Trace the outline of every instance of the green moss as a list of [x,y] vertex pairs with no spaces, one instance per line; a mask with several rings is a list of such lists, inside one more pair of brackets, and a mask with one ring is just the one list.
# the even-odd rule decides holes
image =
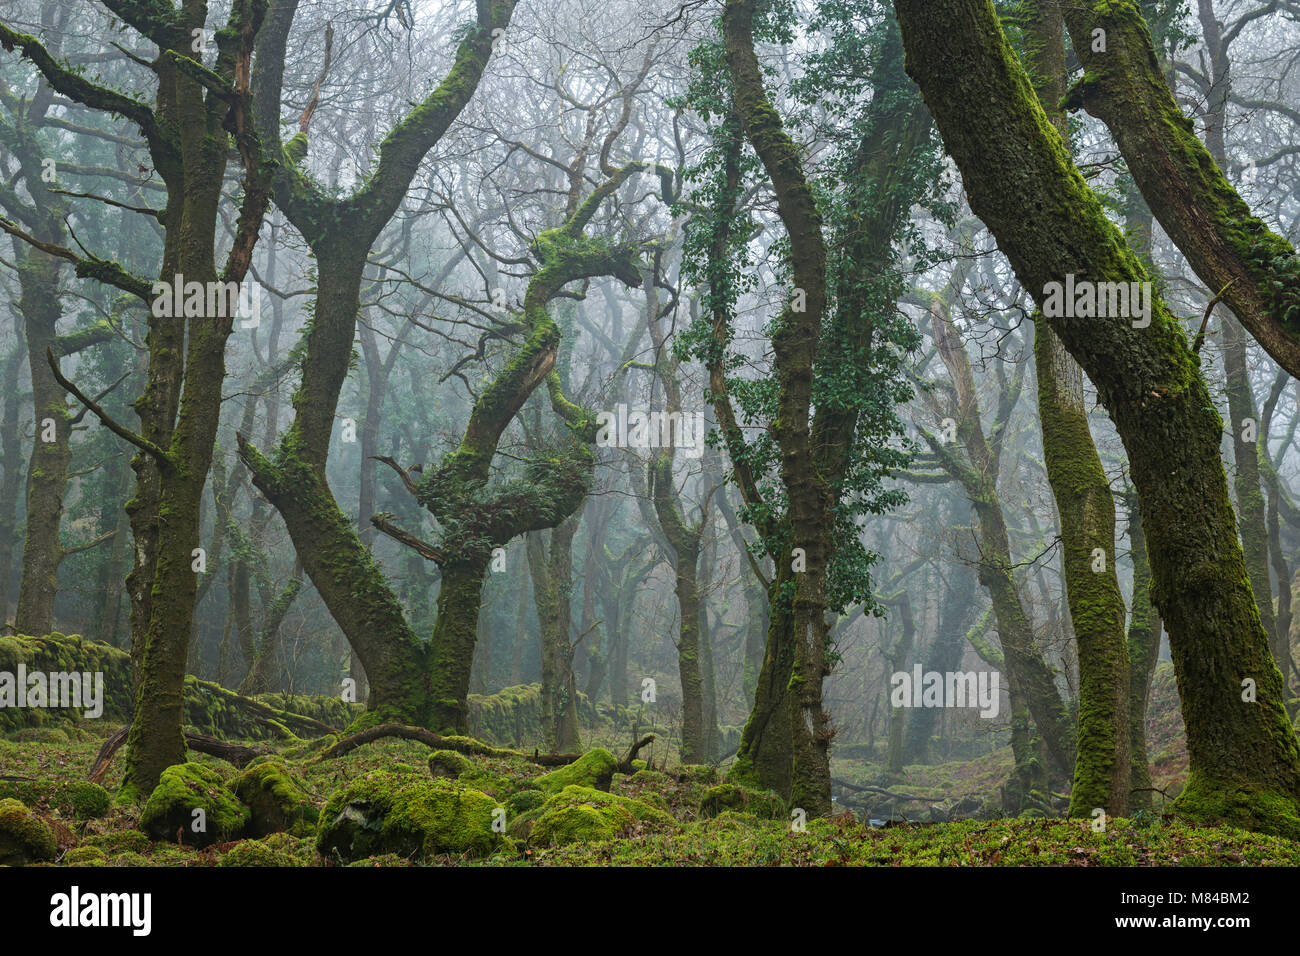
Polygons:
[[256,837],[284,831],[303,836],[313,834],[320,814],[303,786],[293,777],[281,761],[268,760],[250,766],[234,781],[233,792],[250,809],[250,819],[247,832]]
[[672,827],[676,822],[667,813],[643,801],[581,786],[568,786],[549,798],[534,821],[522,820],[530,843],[541,846],[610,840],[634,830],[639,824],[654,827]]
[[717,768],[711,765],[701,764],[683,764],[678,770],[676,774],[678,782],[711,783],[717,782],[718,776]]
[[638,785],[645,786],[665,786],[670,782],[671,778],[666,774],[659,771],[647,769],[639,769],[629,777],[630,781]]
[[[174,841],[180,833],[182,841],[200,847],[233,839],[243,832],[250,819],[250,812],[226,786],[220,774],[210,767],[196,763],[185,763],[166,768],[161,775],[157,786],[148,798],[140,820],[140,828],[155,840]],[[198,809],[203,811],[201,816],[195,813]]]
[[438,750],[431,755],[428,762],[430,773],[436,777],[448,777],[453,779],[470,770],[474,766],[470,760],[457,752],[448,750]]
[[540,807],[546,802],[547,795],[544,791],[537,789],[524,789],[513,794],[507,798],[505,805],[509,817],[513,818],[522,815]]
[[149,847],[149,839],[145,834],[137,830],[117,830],[88,837],[85,841],[85,845],[93,846],[101,849],[108,854],[123,852],[143,853]]
[[57,852],[58,846],[54,833],[50,826],[19,801],[14,799],[0,800],[0,865],[23,865],[34,862],[53,859]]
[[96,846],[83,845],[69,850],[62,859],[64,865],[93,865],[107,862],[107,858],[104,852]]
[[1233,826],[1281,836],[1294,840],[1300,839],[1300,814],[1297,810],[1297,797],[1293,794],[1283,794],[1246,781],[1233,783],[1211,780],[1204,774],[1192,768],[1184,789],[1173,805],[1174,812],[1198,823]]
[[63,789],[64,797],[68,802],[74,816],[80,819],[99,817],[107,813],[111,805],[111,799],[107,791],[99,785],[85,781],[76,781],[66,785]]
[[84,819],[102,816],[109,810],[111,800],[106,790],[97,784],[76,780],[67,782],[49,781],[0,781],[0,799],[9,798],[16,799],[33,808],[48,808],[58,810],[62,815]]
[[707,790],[700,802],[699,811],[701,817],[715,817],[725,811],[733,811],[747,813],[760,818],[773,820],[786,818],[786,808],[783,800],[772,791],[757,791],[730,784],[723,784]]
[[294,837],[285,833],[277,833],[262,839],[241,841],[223,855],[218,865],[224,867],[302,867],[314,865],[316,855],[311,841]]
[[500,805],[485,794],[440,779],[431,781],[419,775],[374,771],[351,782],[331,796],[321,815],[316,848],[349,861],[384,853],[424,857],[443,853],[485,856],[503,847],[503,836],[493,830],[494,812]]
[[593,748],[573,763],[546,774],[536,779],[537,786],[549,792],[556,792],[570,786],[590,787],[600,790],[608,790],[614,773],[618,766],[618,761],[609,751],[602,748]]

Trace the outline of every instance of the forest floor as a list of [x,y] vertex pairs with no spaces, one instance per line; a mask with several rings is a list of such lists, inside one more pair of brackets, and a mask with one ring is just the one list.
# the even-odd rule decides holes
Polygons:
[[[59,848],[48,865],[134,866],[523,865],[802,865],[1089,866],[1138,865],[1300,865],[1300,843],[1229,828],[1196,828],[1163,813],[1142,814],[1140,819],[1111,819],[1100,833],[1088,821],[1034,818],[964,820],[948,823],[903,823],[871,828],[847,813],[797,829],[776,797],[720,785],[712,767],[649,770],[592,780],[543,779],[547,770],[521,758],[465,758],[439,750],[443,766],[430,766],[430,749],[420,743],[383,739],[333,760],[317,759],[326,741],[270,746],[276,755],[257,759],[250,768],[275,760],[296,782],[302,805],[323,822],[257,839],[224,839],[202,849],[149,837],[141,830],[140,807],[109,806],[103,798],[84,800],[85,776],[110,726],[72,740],[45,733],[0,743],[0,798],[16,796],[52,828]],[[416,833],[401,853],[377,847],[340,855],[322,835],[340,805],[368,792],[371,806],[403,793],[389,809]],[[914,772],[906,788],[942,787],[947,798],[989,793],[1009,758],[997,751],[976,761],[928,768],[929,780]],[[455,795],[456,814],[468,806],[466,794],[494,813],[500,805],[512,818],[507,832],[477,837],[463,851],[438,852],[458,838],[430,814],[448,792]],[[190,759],[216,772],[212,789],[231,787],[241,771],[219,760],[195,753]],[[368,818],[357,833],[389,834],[388,821]],[[111,795],[120,781],[120,756],[103,783]],[[854,774],[855,769],[838,763],[836,773]]]

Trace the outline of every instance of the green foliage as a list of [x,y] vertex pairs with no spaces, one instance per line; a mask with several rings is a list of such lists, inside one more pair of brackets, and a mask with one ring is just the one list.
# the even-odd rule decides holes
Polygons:
[[[833,473],[835,548],[828,570],[828,603],[836,611],[858,602],[873,610],[871,568],[878,557],[860,544],[860,530],[868,518],[903,504],[904,492],[885,486],[888,478],[909,463],[912,450],[895,409],[912,398],[903,360],[920,343],[918,333],[896,307],[912,269],[923,270],[932,257],[909,212],[916,205],[927,206],[940,221],[950,221],[953,209],[941,199],[945,187],[939,146],[926,128],[914,137],[909,124],[920,111],[917,94],[903,70],[901,43],[886,5],[869,0],[821,0],[803,25],[790,4],[765,5],[755,37],[783,44],[798,35],[810,48],[784,93],[788,101],[783,123],[830,145],[811,184],[828,234],[827,305],[813,381],[813,401],[819,419],[851,421],[851,440],[841,463],[823,465]],[[730,112],[729,78],[720,41],[709,37],[690,54],[696,77],[680,105],[696,112],[708,125],[712,143],[700,161],[685,173],[693,216],[687,224],[683,274],[701,287],[706,312],[675,341],[678,354],[721,369],[740,424],[760,429],[751,440],[727,443],[733,458],[741,458],[753,473],[764,502],[744,508],[741,516],[761,531],[761,549],[778,561],[786,561],[791,547],[777,449],[769,429],[775,418],[779,384],[773,377],[744,374],[750,362],[732,346],[734,312],[742,295],[755,291],[754,211],[737,205],[761,170]],[[778,237],[767,256],[783,263],[786,238]],[[715,447],[728,436],[710,435]],[[776,283],[787,281],[777,267]]]

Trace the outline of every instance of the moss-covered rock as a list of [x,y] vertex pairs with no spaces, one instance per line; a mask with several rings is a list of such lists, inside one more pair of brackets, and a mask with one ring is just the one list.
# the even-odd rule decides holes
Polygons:
[[88,819],[104,816],[108,811],[112,802],[107,790],[97,784],[86,781],[72,781],[63,788],[63,796],[73,815],[79,819]]
[[482,857],[509,846],[502,835],[493,829],[494,811],[499,807],[496,801],[481,792],[441,779],[431,780],[421,775],[374,771],[360,777],[332,795],[321,814],[316,844],[321,853],[352,861],[389,852],[406,857],[425,857],[438,854],[465,854]]
[[539,812],[534,810],[535,820],[523,819],[520,830],[526,830],[529,842],[538,845],[561,845],[578,842],[596,842],[614,839],[630,831],[640,824],[656,827],[673,827],[676,823],[670,815],[640,800],[608,793],[588,787],[569,786],[548,799]]
[[340,696],[306,695],[279,693],[257,694],[253,699],[279,710],[310,718],[341,730],[346,727],[359,714],[365,712],[365,705],[361,703],[350,703],[343,700]]
[[313,835],[320,813],[303,787],[292,775],[282,761],[262,760],[245,769],[236,779],[232,791],[250,810],[250,819],[246,832],[252,837],[260,837],[279,832],[287,832],[300,836]]
[[286,833],[275,833],[263,839],[252,839],[239,842],[220,857],[219,865],[223,867],[304,867],[313,865],[315,854],[311,841],[295,837]]
[[430,757],[428,762],[430,773],[436,777],[446,777],[454,779],[472,769],[473,763],[466,757],[454,751],[446,750],[436,750]]
[[176,841],[179,830],[182,840],[192,846],[201,847],[237,838],[244,830],[250,820],[250,812],[227,787],[218,771],[205,765],[191,762],[166,768],[160,776],[159,783],[146,802],[140,821],[140,828],[155,840]]
[[53,829],[21,802],[15,799],[0,800],[0,865],[24,865],[40,861],[52,860],[59,850]]
[[651,769],[638,769],[628,779],[633,783],[640,786],[647,786],[662,787],[666,786],[671,782],[671,778],[665,773]]
[[95,846],[83,845],[71,849],[64,855],[62,862],[66,865],[75,865],[82,866],[103,864],[107,862],[106,854],[99,848]]
[[605,748],[595,748],[585,753],[575,762],[537,778],[535,782],[538,787],[549,792],[558,792],[569,786],[589,787],[599,790],[608,790],[614,774],[618,766],[617,759]]
[[707,789],[700,802],[699,809],[700,816],[706,818],[715,817],[725,811],[732,811],[749,814],[762,819],[784,819],[786,813],[784,801],[772,791],[757,791],[731,784],[724,784]]

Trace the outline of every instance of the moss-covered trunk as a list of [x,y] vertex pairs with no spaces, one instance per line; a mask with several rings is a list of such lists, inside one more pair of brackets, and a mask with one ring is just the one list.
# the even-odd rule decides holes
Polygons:
[[63,504],[71,455],[71,420],[64,391],[54,378],[47,359],[47,349],[59,354],[56,326],[61,312],[59,293],[59,260],[36,249],[28,249],[20,261],[19,274],[21,293],[19,308],[23,317],[32,385],[34,416],[34,437],[27,477],[23,569],[14,624],[18,634],[47,634],[54,630],[54,603],[58,590],[58,570],[64,555],[60,534]]
[[484,559],[443,563],[437,606],[437,616],[430,647],[430,687],[433,729],[445,732],[468,733],[466,704],[477,637],[483,586],[488,562]]
[[[831,550],[833,492],[815,463],[820,451],[812,448],[812,381],[826,299],[826,252],[820,214],[801,165],[800,153],[768,99],[753,44],[754,0],[727,0],[723,17],[726,57],[733,84],[735,109],[746,135],[772,182],[782,220],[789,238],[793,288],[772,334],[774,374],[778,384],[777,412],[771,428],[780,451],[780,473],[788,504],[789,544],[800,569],[787,579],[788,589],[776,595],[781,602],[790,601],[788,628],[778,633],[788,639],[790,668],[785,702],[788,709],[791,758],[789,804],[817,817],[831,810],[829,758],[830,720],[823,706],[822,689],[827,674],[826,576]],[[797,290],[802,293],[801,309],[794,306]]]
[[[1141,502],[1152,567],[1152,592],[1168,628],[1187,734],[1191,773],[1176,807],[1199,819],[1218,820],[1300,836],[1300,748],[1282,705],[1283,689],[1251,591],[1218,451],[1223,427],[1178,320],[1154,294],[1149,324],[1127,316],[1046,319],[1095,384],[1125,446]],[[1007,43],[990,0],[954,0],[937,6],[925,0],[894,0],[908,52],[908,70],[920,87],[962,175],[972,208],[989,226],[1025,288],[1043,301],[1049,284],[1079,274],[1101,281],[1144,282],[1149,278],[1083,179],[1037,101],[1029,81]],[[1112,51],[1120,47],[1126,35],[1119,29],[1109,37]],[[1132,6],[1123,0],[1109,5],[1120,10]]]
[[428,649],[410,627],[381,570],[358,537],[354,523],[340,509],[319,471],[298,450],[300,443],[292,426],[272,462],[241,438],[240,455],[252,474],[254,484],[280,513],[305,570],[327,608],[359,656],[370,680],[369,710],[376,713],[375,719],[426,727],[430,714]]
[[541,530],[527,533],[528,558],[539,625],[542,690],[542,727],[544,744],[551,752],[571,752],[580,748],[576,693],[572,665],[573,650],[569,634],[571,613],[569,607],[572,538],[576,531],[577,519],[570,519],[551,530],[549,547]]
[[[4,400],[4,410],[0,420],[0,452],[3,456],[4,477],[0,482],[0,617],[9,622],[9,612],[14,549],[17,538],[17,504],[22,484],[21,444],[19,434],[19,411],[24,399],[14,390],[9,390]],[[20,343],[15,345],[5,360],[3,367],[6,381],[16,381],[25,350]]]
[[1145,725],[1152,681],[1159,651],[1162,628],[1158,612],[1151,602],[1151,572],[1137,494],[1129,490],[1125,497],[1128,515],[1130,547],[1133,565],[1133,587],[1127,639],[1130,668],[1129,685],[1129,702],[1131,786],[1130,809],[1152,809],[1153,797]]
[[[1125,607],[1116,572],[1115,511],[1109,483],[1092,437],[1084,398],[1083,371],[1046,323],[1036,324],[1034,350],[1038,384],[1038,404],[1045,465],[1060,522],[1066,597],[1077,644],[1079,677],[1076,755],[1069,815],[1089,817],[1096,807],[1115,815],[1126,815],[1130,794],[1129,725],[1129,666],[1125,633]],[[1059,0],[1033,0],[1026,29],[1029,47],[1028,62],[1042,106],[1062,136],[1068,141],[1068,119],[1058,106],[1065,93],[1066,59],[1063,17]]]

